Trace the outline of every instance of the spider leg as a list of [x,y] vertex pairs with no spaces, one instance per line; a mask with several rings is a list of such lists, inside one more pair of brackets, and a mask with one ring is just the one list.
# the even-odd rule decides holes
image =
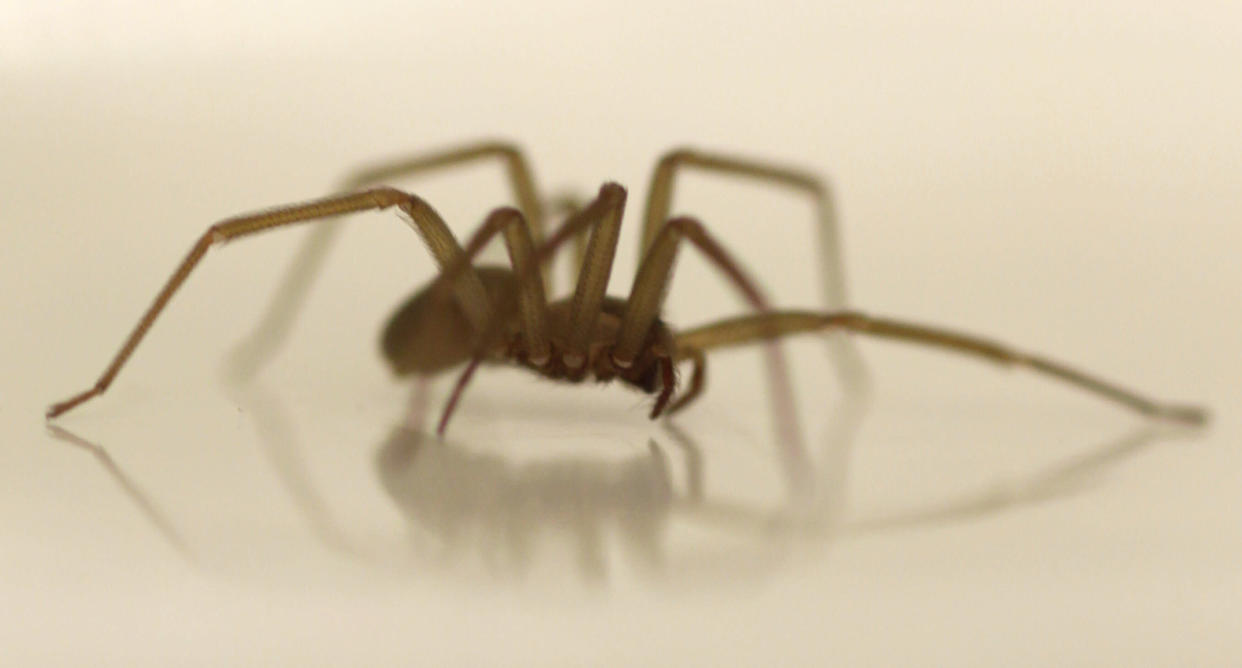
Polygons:
[[566,198],[559,206],[569,215],[552,234],[542,241],[537,252],[540,263],[546,263],[552,260],[556,252],[568,241],[573,238],[585,256],[589,242],[588,232],[608,214],[608,209],[617,207],[617,199],[624,199],[626,192],[622,186],[614,183],[606,183],[601,186],[596,197],[584,206],[578,203],[576,199]]
[[[815,174],[799,169],[757,160],[680,148],[666,153],[659,161],[653,173],[646,207],[640,252],[646,253],[670,215],[677,174],[688,168],[714,173],[750,179],[795,189],[809,196],[815,204],[820,247],[823,306],[826,310],[839,310],[847,308],[847,292],[837,213],[830,185]],[[866,387],[866,373],[859,350],[847,336],[829,337],[830,354],[836,364],[839,378],[847,390],[861,393]]]
[[[506,246],[518,285],[518,303],[527,350],[531,360],[541,366],[550,356],[547,316],[547,301],[538,272],[539,265],[530,230],[522,213],[517,209],[506,207],[493,211],[468,242],[463,251],[442,272],[436,283],[435,289],[447,291],[463,273],[471,270],[472,262],[496,234],[503,232]],[[476,329],[485,335],[479,340],[485,345],[494,334],[493,329],[500,324],[498,313],[502,312],[498,307],[484,324]]]
[[[720,270],[755,309],[762,312],[769,309],[768,302],[742,267],[707,231],[698,220],[682,217],[671,220],[663,226],[643,258],[635,278],[615,346],[612,352],[614,364],[625,369],[634,363],[655,319],[662,308],[681,241],[688,239]],[[809,458],[802,440],[784,359],[778,347],[770,346],[767,351],[770,373],[770,383],[778,446],[782,453],[781,458],[792,492],[796,495],[804,493]],[[679,402],[678,409],[694,398],[693,394],[685,401]]]
[[795,334],[836,329],[934,347],[1009,366],[1023,367],[1067,383],[1145,415],[1193,425],[1204,425],[1208,420],[1208,412],[1200,407],[1160,402],[1111,382],[1106,381],[1047,358],[1014,350],[1002,344],[969,334],[891,319],[874,317],[853,311],[821,312],[799,311],[780,311],[727,319],[678,334],[675,341],[693,351],[702,351],[757,342]]
[[609,183],[602,186],[596,202],[598,206],[588,207],[591,214],[589,221],[593,228],[579,272],[577,285],[573,295],[569,314],[566,349],[563,353],[565,365],[570,369],[580,369],[585,362],[587,347],[602,307],[616,250],[626,199],[626,190],[618,185]]
[[[511,259],[520,282],[529,274],[546,266],[565,241],[580,235],[589,229],[591,234],[587,255],[571,305],[568,352],[582,354],[601,307],[615,251],[626,195],[624,188],[614,183],[606,183],[600,188],[599,195],[589,205],[570,216],[537,250],[532,251],[530,235],[524,226],[515,224],[522,221],[521,213],[513,209],[498,209],[471,239],[462,253],[451,266],[446,267],[439,278],[442,284],[456,279],[457,272],[465,269],[493,235],[504,228]],[[546,312],[546,303],[540,286],[524,281],[518,299],[540,305]],[[534,316],[533,312],[523,317],[531,320]],[[546,341],[546,333],[538,338]],[[546,324],[539,328],[546,332]],[[533,334],[527,330],[528,339]]]
[[756,310],[768,311],[767,300],[746,272],[710,234],[698,220],[681,216],[670,221],[662,228],[643,258],[635,277],[613,353],[614,361],[623,368],[631,366],[638,355],[652,325],[663,306],[676,258],[681,242],[688,239],[726,276],[733,285]]
[[659,356],[658,361],[661,379],[661,389],[653,406],[650,415],[651,419],[657,418],[665,409],[672,397],[675,390],[676,380],[674,364],[668,356]]
[[[589,284],[588,288],[605,287],[615,245],[626,193],[619,185],[607,183],[601,187],[599,195],[589,205],[570,216],[533,254],[534,267],[524,259],[519,267],[519,257],[527,257],[523,251],[515,252],[515,246],[510,244],[510,253],[519,279],[533,274],[535,267],[544,268],[567,240],[580,236],[586,230],[593,229],[588,257],[599,258],[588,263],[595,269],[581,272],[577,294],[584,292],[582,285]],[[464,390],[487,351],[487,344],[493,340],[502,322],[494,315],[488,324],[480,330],[479,344],[470,363],[460,376],[444,410],[437,431],[442,436]],[[445,282],[454,280],[456,273],[470,266],[470,260],[480,252],[497,227],[514,220],[515,211],[502,209],[493,213],[493,217],[503,214],[507,217],[486,225],[475,234],[459,258],[443,271],[439,280]],[[539,287],[538,281],[528,281],[522,292],[532,292]],[[506,234],[521,235],[523,231],[511,225],[506,228]],[[493,314],[505,312],[507,304],[496,304]],[[589,319],[592,325],[600,310],[597,302],[594,315]],[[541,314],[546,314],[546,303],[542,304]],[[583,301],[589,301],[592,295],[586,295]],[[602,279],[598,276],[601,266],[603,273]],[[610,228],[600,233],[599,228]],[[579,301],[576,295],[574,305]],[[535,302],[534,297],[526,298]],[[602,294],[597,298],[602,302]]]
[[449,168],[484,159],[498,159],[504,164],[517,206],[530,225],[533,238],[539,243],[545,235],[545,215],[528,161],[517,146],[507,142],[491,140],[484,140],[417,155],[409,158],[380,162],[364,166],[350,173],[344,181],[344,189],[351,190],[413,176],[422,173],[444,168]]
[[442,439],[446,431],[447,425],[457,406],[466,387],[483,359],[477,354],[468,364],[459,376],[450,395],[437,426],[437,435]]
[[[677,174],[687,169],[755,180],[781,187],[792,188],[810,197],[815,204],[819,243],[821,286],[824,309],[833,310],[846,308],[847,294],[836,209],[829,184],[813,173],[783,165],[739,157],[680,148],[668,152],[659,160],[653,173],[645,213],[640,252],[645,253],[654,244],[662,226],[670,215]],[[779,438],[788,443],[799,443],[801,439],[798,416],[783,352],[774,342],[767,349],[772,407]],[[847,395],[865,396],[867,385],[866,369],[857,347],[850,338],[842,335],[828,335],[826,339],[829,357]]]
[[817,212],[823,259],[823,292],[829,309],[841,308],[846,300],[844,270],[840,250],[840,235],[835,206],[830,188],[826,182],[814,174],[791,167],[743,158],[679,148],[667,153],[659,160],[653,174],[645,212],[641,251],[646,252],[654,242],[665,220],[669,218],[677,173],[686,168],[695,168],[710,172],[747,178],[793,188],[807,194],[814,200]]
[[[575,191],[561,191],[555,193],[545,204],[550,218],[567,220],[585,208],[584,198]],[[581,268],[584,264],[586,258],[589,235],[580,233],[575,236],[572,266],[572,281],[576,284]]]
[[[382,187],[356,193],[329,197],[224,220],[209,227],[201,236],[164,285],[102,374],[91,388],[51,406],[47,412],[47,418],[53,418],[102,393],[107,389],[170,300],[212,246],[267,230],[355,212],[396,206],[405,213],[441,266],[450,264],[462,251],[444,222],[434,210],[420,198],[392,188]],[[471,269],[460,276],[454,285],[457,296],[470,320],[482,328],[490,319],[491,307],[480,279]]]
[[689,360],[693,366],[688,386],[667,409],[666,414],[671,415],[681,410],[698,398],[701,394],[706,382],[706,357],[703,351],[695,348],[685,347],[679,347],[679,360]]
[[[487,159],[498,159],[504,164],[514,198],[531,228],[531,234],[537,245],[543,240],[545,226],[545,217],[528,161],[515,145],[499,141],[479,141],[402,159],[375,163],[353,171],[341,182],[341,192],[354,192],[364,188]],[[273,296],[267,310],[256,327],[237,347],[232,355],[230,366],[234,376],[241,379],[251,377],[270,360],[273,354],[287,338],[297,314],[305,300],[313,279],[318,273],[340,228],[338,222],[327,222],[313,228],[307,236]],[[545,284],[549,284],[550,276],[545,274]]]

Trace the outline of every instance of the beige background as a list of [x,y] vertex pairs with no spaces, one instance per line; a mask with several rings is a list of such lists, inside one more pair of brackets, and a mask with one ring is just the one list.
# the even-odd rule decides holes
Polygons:
[[[1233,665],[1242,650],[1238,287],[1242,15],[1234,3],[863,4],[852,7],[631,3],[625,8],[556,3],[470,8],[442,2],[372,4],[349,10],[300,2],[207,10],[175,3],[28,3],[0,8],[2,300],[0,420],[0,661],[6,665],[111,664],[508,664]],[[704,453],[707,507],[686,503],[687,467],[678,439],[644,419],[645,402],[619,388],[559,388],[510,371],[482,371],[443,446],[427,445],[411,463],[396,455],[412,442],[390,438],[407,398],[374,355],[377,325],[402,294],[433,271],[415,237],[391,215],[358,216],[334,253],[290,344],[251,390],[231,393],[218,379],[227,352],[254,324],[303,232],[275,233],[210,255],[108,395],[60,421],[99,452],[49,437],[40,416],[47,403],[89,385],[169,271],[205,226],[229,214],[323,194],[351,164],[483,136],[512,137],[528,148],[543,188],[591,191],[608,178],[631,187],[631,207],[613,291],[629,287],[640,204],[655,157],[677,143],[778,159],[829,174],[839,194],[852,301],[862,309],[969,329],[1061,358],[1160,396],[1209,404],[1217,420],[1202,434],[1153,429],[1103,403],[1038,378],[882,342],[862,344],[873,375],[872,401],[847,452],[831,412],[840,395],[818,342],[791,346],[807,437],[849,505],[835,538],[775,530],[767,520],[782,498],[756,353],[723,354],[713,367],[709,395],[678,424]],[[787,193],[692,175],[675,208],[702,216],[787,305],[817,304],[809,206]],[[495,168],[479,167],[412,183],[462,234],[508,196]],[[670,297],[669,320],[686,327],[740,308],[702,263],[687,254]]]

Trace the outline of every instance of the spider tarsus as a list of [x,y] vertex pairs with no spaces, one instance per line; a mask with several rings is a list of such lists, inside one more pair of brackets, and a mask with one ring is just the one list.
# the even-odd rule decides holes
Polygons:
[[63,401],[50,405],[46,412],[44,417],[48,420],[52,420],[100,393],[99,388],[92,388]]
[[1182,405],[1163,406],[1154,413],[1154,417],[1190,427],[1203,427],[1209,424],[1211,420],[1210,411],[1203,407]]

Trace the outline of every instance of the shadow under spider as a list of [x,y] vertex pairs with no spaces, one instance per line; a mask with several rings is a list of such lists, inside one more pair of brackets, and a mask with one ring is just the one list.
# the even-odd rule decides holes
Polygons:
[[519,576],[528,572],[540,548],[558,538],[569,545],[580,576],[591,580],[608,575],[608,538],[613,536],[636,569],[649,574],[658,573],[663,567],[665,534],[673,505],[673,484],[665,455],[654,440],[649,441],[647,452],[618,460],[574,456],[534,462],[515,462],[501,454],[474,451],[457,443],[442,443],[423,433],[397,427],[377,452],[376,465],[383,486],[419,537],[430,538],[433,561],[447,564],[476,555],[490,573]]

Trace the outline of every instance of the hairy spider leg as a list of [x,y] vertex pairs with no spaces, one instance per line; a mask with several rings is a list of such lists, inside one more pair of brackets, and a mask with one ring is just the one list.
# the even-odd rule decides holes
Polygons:
[[[462,251],[446,225],[432,207],[418,197],[393,188],[382,187],[361,192],[324,198],[227,219],[211,226],[203,233],[164,285],[105,370],[91,388],[49,407],[46,417],[53,418],[106,391],[169,301],[212,246],[268,230],[366,210],[383,209],[396,206],[405,214],[441,267],[451,264]],[[468,268],[453,280],[455,292],[471,322],[481,329],[491,320],[491,307],[481,281],[472,268]]]

